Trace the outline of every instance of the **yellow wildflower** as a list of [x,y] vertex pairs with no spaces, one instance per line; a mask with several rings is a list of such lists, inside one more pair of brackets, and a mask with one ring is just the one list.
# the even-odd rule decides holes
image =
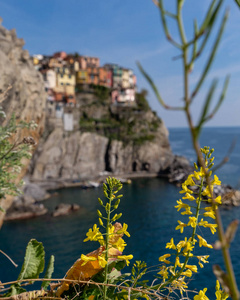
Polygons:
[[194,171],[194,175],[195,179],[200,180],[199,172]]
[[214,211],[207,211],[209,212],[205,212],[203,215],[206,217],[209,217],[215,219],[216,219],[216,217]]
[[181,199],[179,199],[178,201],[177,199],[177,204],[179,204],[174,207],[177,208],[177,212],[178,211],[183,208],[187,208],[190,206],[187,204],[183,203]]
[[214,199],[215,203],[222,204],[221,197],[220,195]]
[[213,224],[207,223],[206,224],[202,226],[209,228],[210,228],[210,229],[213,235],[216,231],[215,227],[216,229],[217,225],[218,224]]
[[209,299],[205,294],[207,290],[207,288],[204,288],[204,290],[200,290],[198,295],[196,295],[194,296],[194,300],[209,300]]
[[171,238],[170,242],[166,244],[166,248],[172,249],[176,249],[176,246],[175,246],[173,238]]
[[192,271],[189,269],[187,270],[183,272],[182,271],[182,275],[184,275],[188,277],[192,277]]
[[213,246],[207,243],[207,241],[199,235],[197,235],[197,236],[199,240],[199,245],[200,247],[205,246],[203,247],[213,248]]
[[225,300],[229,297],[228,294],[223,291],[220,290],[220,285],[218,280],[216,280],[216,290],[215,294],[216,296],[216,300]]
[[186,265],[186,268],[191,270],[193,272],[197,273],[197,266],[195,265]]
[[174,229],[176,230],[180,229],[180,232],[183,233],[184,227],[185,227],[188,225],[178,220],[179,225]]
[[164,255],[160,257],[159,256],[159,261],[162,262],[169,264],[170,264],[170,261],[169,261],[165,259],[171,256],[171,254],[166,254]]
[[191,201],[194,201],[195,199],[195,197],[189,194],[191,193],[187,192],[185,196],[181,198],[183,199],[187,199]]
[[210,255],[206,255],[204,256],[197,256],[197,257],[199,261],[198,263],[201,268],[205,267],[204,266],[201,262],[205,263],[209,263],[207,260],[207,259],[209,256]]
[[179,241],[179,242],[176,247],[177,247],[179,253],[184,246],[185,248],[186,243],[186,239],[187,240],[185,236],[185,241],[181,240],[183,241]]
[[177,267],[177,266],[181,268],[183,267],[183,263],[180,263],[179,257],[176,257],[175,263],[175,267]]
[[89,262],[90,261],[95,261],[98,259],[95,257],[91,256],[87,256],[83,254],[81,256],[81,260],[84,262],[80,265],[83,266]]
[[165,279],[167,279],[169,274],[168,273],[168,268],[166,266],[162,266],[161,269],[160,273],[159,271],[158,274],[162,276],[165,282]]
[[133,255],[120,255],[122,256],[117,256],[118,259],[125,260],[127,265],[127,267],[130,263],[129,260],[133,258]]
[[193,227],[193,228],[196,227],[197,223],[196,225],[197,218],[195,217],[189,217],[189,221],[187,225]]
[[100,266],[103,268],[106,266],[107,262],[103,256],[98,256],[98,261]]
[[192,190],[188,189],[187,184],[186,186],[185,181],[182,185],[182,190],[178,193],[182,194],[183,193],[188,193],[192,194],[194,192]]
[[[200,171],[198,173],[199,176],[204,177],[205,177],[205,173],[202,167],[200,167]],[[206,169],[206,173],[208,171],[207,167]]]
[[211,185],[221,185],[221,181],[219,179],[217,175],[214,175],[214,179],[211,181]]
[[186,207],[184,212],[181,212],[182,215],[192,215],[191,208],[190,207]]
[[122,229],[118,230],[117,233],[118,234],[122,234],[122,233],[129,237],[130,237],[129,231],[128,233],[127,231],[128,225],[124,223]]
[[181,277],[177,278],[179,279],[173,280],[171,284],[174,289],[176,289],[180,290],[181,296],[182,294],[182,292],[185,291],[186,287],[187,289],[188,287],[184,281],[185,277],[185,276]]
[[208,185],[202,193],[203,196],[207,196],[207,197],[211,198],[211,195],[213,191],[213,187],[211,184],[211,190],[210,190]]
[[205,226],[207,223],[208,225],[208,222],[202,219],[201,220],[198,224],[200,226],[206,227]]
[[188,241],[185,245],[184,251],[182,252],[185,252],[192,251],[194,247],[190,241]]
[[84,242],[89,241],[87,240],[93,241],[97,241],[103,239],[103,237],[96,224],[94,224],[93,229],[90,228],[86,235],[87,237],[88,238],[84,239]]
[[194,186],[195,186],[195,183],[192,178],[194,175],[192,174],[190,174],[185,182],[185,185]]
[[122,238],[120,238],[116,241],[117,242],[112,245],[114,246],[121,252],[123,252],[124,249],[127,244],[125,242]]

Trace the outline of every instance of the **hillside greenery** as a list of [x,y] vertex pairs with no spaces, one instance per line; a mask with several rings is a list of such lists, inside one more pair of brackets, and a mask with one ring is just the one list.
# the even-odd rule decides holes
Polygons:
[[96,86],[94,90],[93,96],[89,99],[85,98],[79,93],[79,97],[81,105],[80,130],[83,132],[96,132],[96,133],[107,137],[111,139],[122,141],[126,144],[127,143],[132,142],[137,145],[141,144],[145,142],[154,140],[160,124],[161,124],[161,119],[157,116],[155,112],[152,112],[146,98],[147,92],[144,90],[139,93],[136,93],[136,102],[130,105],[125,104],[111,105],[111,102],[108,89]]

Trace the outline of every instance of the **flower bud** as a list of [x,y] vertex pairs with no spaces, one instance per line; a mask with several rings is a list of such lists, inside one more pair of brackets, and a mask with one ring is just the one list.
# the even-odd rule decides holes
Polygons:
[[111,204],[107,203],[105,208],[106,210],[107,213],[110,209],[110,205]]
[[102,227],[103,226],[103,222],[101,218],[99,218],[99,223]]
[[98,201],[101,206],[103,206],[103,201],[99,198],[98,197]]
[[117,209],[119,205],[120,201],[120,199],[117,199],[117,200],[114,205],[114,209]]

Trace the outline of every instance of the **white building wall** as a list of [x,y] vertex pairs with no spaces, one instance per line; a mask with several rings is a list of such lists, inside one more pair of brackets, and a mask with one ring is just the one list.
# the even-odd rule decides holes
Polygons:
[[73,114],[71,113],[64,113],[63,117],[64,129],[66,131],[73,131]]

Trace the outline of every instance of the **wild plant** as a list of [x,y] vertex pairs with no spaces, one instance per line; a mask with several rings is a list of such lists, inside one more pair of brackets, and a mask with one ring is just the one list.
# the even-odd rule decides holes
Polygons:
[[[87,232],[84,242],[91,241],[100,243],[98,249],[86,255],[82,254],[69,270],[56,289],[56,285],[51,285],[52,289],[40,297],[46,298],[50,296],[70,299],[74,298],[94,300],[101,299],[161,299],[165,298],[170,299],[179,291],[179,297],[183,298],[188,291],[188,281],[198,270],[197,263],[202,269],[208,261],[209,255],[202,253],[201,247],[214,248],[202,236],[204,230],[210,230],[213,235],[216,231],[218,225],[208,220],[215,220],[218,207],[221,202],[221,196],[212,199],[211,192],[215,186],[222,184],[216,175],[211,179],[211,170],[213,163],[212,151],[207,146],[201,149],[205,166],[205,170],[195,164],[195,170],[182,185],[181,198],[177,202],[176,208],[186,220],[178,220],[178,224],[175,229],[180,231],[180,240],[175,242],[173,238],[166,244],[167,253],[159,257],[159,265],[153,282],[149,285],[149,280],[143,280],[148,270],[146,263],[142,261],[134,262],[130,273],[123,273],[123,269],[133,258],[132,254],[122,254],[127,245],[122,236],[130,237],[127,224],[117,222],[123,214],[115,212],[119,207],[122,196],[117,194],[122,188],[121,182],[115,178],[108,178],[103,186],[105,200],[98,199],[101,209],[97,210],[100,229],[96,223]],[[44,265],[43,261],[44,255],[41,243],[33,240],[28,246],[23,266],[17,281],[11,283],[10,291],[4,297],[12,297],[20,292],[27,300],[33,299],[33,293],[29,294],[22,290],[22,284],[26,282],[30,283],[36,280],[43,280],[43,285],[45,289],[50,282],[58,279],[50,279],[53,270],[53,258],[51,258],[46,274],[50,277],[42,279],[36,279],[43,270]],[[221,290],[218,280],[216,286],[216,300],[224,300],[228,298],[228,294]],[[194,296],[194,300],[208,299],[206,295],[207,289],[205,288]],[[181,237],[187,227],[190,228],[190,236]],[[2,283],[5,288],[9,283]],[[35,295],[39,295],[40,291],[36,291]],[[207,182],[210,178],[210,188]]]
[[[166,110],[183,111],[186,117],[192,140],[192,144],[197,156],[197,160],[203,171],[207,176],[207,170],[201,155],[199,140],[200,134],[204,125],[215,116],[221,105],[225,97],[229,81],[229,76],[226,76],[221,92],[215,104],[213,100],[216,93],[217,85],[217,80],[213,80],[211,85],[206,95],[202,106],[202,110],[199,116],[199,121],[195,121],[191,112],[192,104],[196,102],[196,98],[203,85],[206,80],[220,44],[229,14],[227,9],[223,16],[213,42],[212,49],[209,51],[206,46],[214,32],[213,28],[216,23],[222,7],[224,0],[212,0],[200,25],[195,18],[193,21],[193,35],[189,39],[186,34],[186,29],[183,16],[183,11],[185,0],[175,0],[176,6],[175,11],[169,11],[165,9],[166,3],[162,0],[152,0],[159,10],[162,26],[165,36],[172,46],[176,48],[179,53],[178,58],[182,63],[182,72],[183,96],[180,98],[183,99],[183,105],[174,107],[167,104],[162,97],[153,80],[142,67],[140,63],[138,63],[140,70],[152,88],[159,102]],[[215,210],[215,202],[213,193],[210,187],[211,185],[210,177],[206,177],[207,182],[211,196],[213,200],[213,208],[215,212],[217,229],[225,265],[226,273],[220,269],[217,273],[220,279],[231,295],[232,299],[237,300],[240,295],[237,285],[229,251],[229,245],[227,237],[224,231],[219,210]],[[203,69],[197,81],[191,84],[191,76],[195,68],[195,64],[205,50],[207,57]],[[172,21],[176,26],[178,36],[173,36],[169,27],[169,21]],[[232,231],[235,225],[233,223],[229,225],[229,231]],[[235,1],[240,7],[239,0]]]

